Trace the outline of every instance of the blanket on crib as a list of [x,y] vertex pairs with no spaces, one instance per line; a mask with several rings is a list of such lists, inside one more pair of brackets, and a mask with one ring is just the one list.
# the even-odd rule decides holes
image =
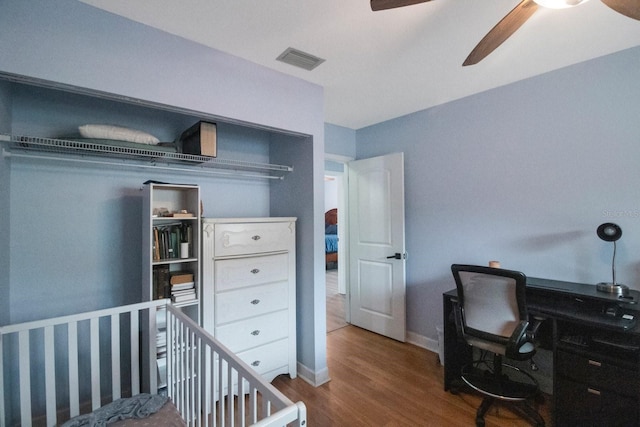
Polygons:
[[114,422],[127,419],[141,419],[146,418],[160,410],[169,399],[165,396],[145,394],[140,394],[132,397],[119,399],[95,410],[91,413],[78,416],[64,423],[61,427],[102,427]]

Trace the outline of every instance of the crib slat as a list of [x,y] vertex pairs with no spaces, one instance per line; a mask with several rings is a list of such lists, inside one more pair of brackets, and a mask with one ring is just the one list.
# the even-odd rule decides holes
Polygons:
[[149,342],[144,344],[149,347],[148,364],[150,371],[149,375],[150,387],[149,393],[153,394],[157,394],[158,386],[158,378],[157,371],[158,367],[157,362],[157,310],[149,310],[148,317],[148,332],[149,330],[148,338]]
[[140,370],[138,361],[140,360],[139,341],[139,310],[131,311],[130,322],[130,330],[131,366],[131,381],[132,395],[136,395],[140,393]]
[[[212,426],[215,427],[216,413],[217,413],[216,408],[217,380],[217,372],[215,368],[215,362],[216,356],[215,352],[212,347],[207,346],[208,361],[208,367],[210,374],[210,379],[209,379],[211,386],[208,388],[209,392],[209,400],[208,404],[211,409],[212,419]],[[209,427],[208,422],[205,427]]]
[[121,398],[121,378],[120,355],[120,318],[118,313],[111,315],[111,358],[112,366],[111,370],[112,374],[112,397],[113,401]]
[[244,394],[245,396],[245,381],[238,372],[238,380],[237,384],[238,390],[238,404],[237,415],[238,421],[241,427],[245,427],[245,418],[246,412]]
[[250,386],[251,388],[249,394],[249,409],[251,416],[251,423],[253,424],[257,422],[258,421],[257,398],[257,390],[254,386]]
[[70,418],[79,415],[79,397],[78,352],[78,347],[77,322],[72,322],[68,324],[68,353],[69,375],[69,394]]
[[[205,414],[203,404],[203,400],[204,394],[202,391],[204,387],[205,381],[204,374],[205,372],[203,358],[204,360],[203,354],[204,356],[202,341],[197,337],[195,346],[198,350],[197,355],[198,355],[195,375],[197,380],[196,395],[195,401],[196,405],[195,410],[196,414]],[[198,424],[203,425],[203,421]]]
[[233,390],[233,368],[230,363],[226,363],[227,367],[227,381],[226,388],[227,404],[227,408],[229,423],[229,427],[234,427],[234,419],[235,415],[234,413]]
[[188,399],[190,408],[191,416],[191,424],[195,425],[196,412],[195,405],[195,393],[196,389],[195,384],[198,378],[196,375],[196,362],[195,339],[195,334],[190,332],[189,337],[189,351],[190,355],[189,372],[189,385],[190,383],[189,399]]
[[30,367],[29,330],[24,331],[20,331],[18,335],[19,339],[19,367],[20,389],[21,422],[24,427],[31,427],[31,403],[30,392],[31,388]]
[[[4,339],[4,334],[0,333],[0,389],[4,396],[4,356],[3,358],[4,353],[4,349],[3,345]],[[6,421],[5,402],[3,397],[0,401],[0,425],[4,425]]]
[[56,416],[56,396],[55,383],[56,379],[55,372],[55,354],[54,331],[54,326],[48,326],[44,328],[44,343],[45,365],[45,383],[46,405],[46,414],[48,425],[55,425],[57,421]]
[[100,360],[99,337],[99,318],[92,318],[90,321],[90,344],[91,366],[92,394],[92,410],[98,409],[101,405],[100,392]]

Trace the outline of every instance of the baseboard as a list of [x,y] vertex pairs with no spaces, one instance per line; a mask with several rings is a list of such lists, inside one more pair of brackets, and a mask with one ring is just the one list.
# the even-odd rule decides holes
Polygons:
[[410,331],[407,331],[406,336],[406,341],[409,343],[436,353],[438,353],[439,348],[438,341]]
[[315,387],[317,387],[330,381],[328,368],[325,368],[318,372],[315,372],[299,362],[297,364],[297,374],[301,379]]

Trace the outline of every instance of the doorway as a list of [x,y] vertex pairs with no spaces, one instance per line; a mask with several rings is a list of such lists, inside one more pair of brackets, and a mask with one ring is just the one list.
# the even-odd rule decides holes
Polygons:
[[[326,283],[326,305],[327,333],[346,326],[349,318],[346,290],[346,275],[347,271],[345,267],[346,253],[346,223],[345,216],[346,212],[344,171],[325,170],[325,261]],[[344,169],[341,163],[339,168]],[[338,167],[331,168],[338,169]]]

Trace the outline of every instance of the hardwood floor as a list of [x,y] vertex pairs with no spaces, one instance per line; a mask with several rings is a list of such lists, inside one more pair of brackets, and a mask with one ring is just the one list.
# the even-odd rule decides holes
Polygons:
[[[481,401],[479,396],[466,392],[455,395],[443,390],[443,368],[439,365],[437,354],[413,345],[399,342],[350,325],[327,334],[328,365],[331,381],[319,387],[314,387],[299,378],[292,380],[287,376],[280,375],[272,383],[293,401],[303,401],[307,408],[308,426],[475,426],[475,412]],[[491,409],[486,418],[486,427],[511,427],[528,426],[529,424],[506,409],[499,406]],[[548,426],[550,422],[549,398],[539,409]]]
[[327,333],[343,327],[347,325],[345,318],[345,295],[338,292],[338,269],[326,270],[326,307],[327,329]]

